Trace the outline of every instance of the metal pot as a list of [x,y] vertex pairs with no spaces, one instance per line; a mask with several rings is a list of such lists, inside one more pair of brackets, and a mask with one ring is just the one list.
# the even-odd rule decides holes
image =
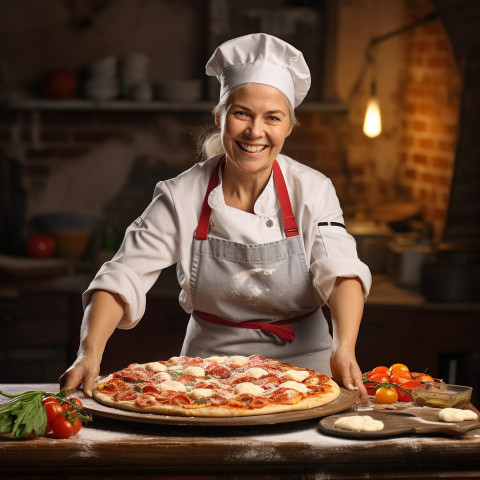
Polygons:
[[431,254],[432,250],[430,245],[403,243],[393,240],[388,243],[387,262],[387,272],[389,277],[398,285],[402,287],[416,289],[420,287],[421,283],[422,268]]
[[478,301],[480,297],[480,264],[463,263],[450,261],[433,261],[425,264],[422,270],[422,293],[428,300],[442,302],[465,302]]

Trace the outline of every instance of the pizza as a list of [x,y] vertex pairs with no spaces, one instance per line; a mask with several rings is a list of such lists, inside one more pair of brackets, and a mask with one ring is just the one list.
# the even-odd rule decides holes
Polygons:
[[250,356],[220,356],[205,358],[181,356],[173,357],[166,361],[158,361],[142,364],[133,363],[125,368],[97,381],[93,394],[94,399],[107,406],[136,412],[178,416],[209,417],[229,417],[259,415],[310,409],[330,403],[337,398],[340,392],[339,386],[328,376],[306,368],[298,367],[272,359],[267,359],[260,355]]

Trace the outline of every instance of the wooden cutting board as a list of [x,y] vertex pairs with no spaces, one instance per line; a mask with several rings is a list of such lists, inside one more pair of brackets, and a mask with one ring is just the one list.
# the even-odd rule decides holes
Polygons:
[[[355,412],[333,415],[324,418],[320,421],[319,430],[323,433],[336,436],[358,438],[379,438],[390,437],[405,434],[439,434],[459,436],[475,428],[480,428],[480,423],[479,419],[470,421],[452,423],[448,423],[438,420],[438,414],[440,409],[428,407],[412,407],[394,410],[383,410],[367,409]],[[354,415],[367,415],[384,423],[384,429],[376,432],[361,432],[342,429],[334,426],[335,421],[339,418]],[[478,413],[474,407],[470,405],[470,409]]]

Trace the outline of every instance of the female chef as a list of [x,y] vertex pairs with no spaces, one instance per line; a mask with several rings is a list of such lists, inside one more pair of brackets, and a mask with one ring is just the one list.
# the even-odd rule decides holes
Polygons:
[[[355,355],[355,346],[364,305],[371,283],[370,271],[357,257],[355,242],[345,229],[342,212],[331,181],[322,174],[281,154],[282,146],[295,124],[293,109],[302,102],[310,86],[310,74],[301,52],[278,38],[261,33],[248,35],[228,41],[218,47],[206,66],[207,74],[218,78],[221,85],[220,102],[215,111],[215,120],[221,139],[222,153],[194,166],[177,177],[158,184],[152,202],[141,216],[127,229],[123,243],[113,259],[102,266],[84,295],[85,314],[81,329],[81,344],[76,361],[60,379],[60,385],[70,391],[83,383],[83,392],[90,397],[107,341],[116,328],[133,328],[145,312],[145,296],[163,269],[176,263],[180,287],[180,305],[191,314],[181,354],[189,356],[244,355],[258,354],[326,373],[350,389],[357,389],[366,397]],[[320,306],[323,302],[330,307],[333,329],[333,340]]]

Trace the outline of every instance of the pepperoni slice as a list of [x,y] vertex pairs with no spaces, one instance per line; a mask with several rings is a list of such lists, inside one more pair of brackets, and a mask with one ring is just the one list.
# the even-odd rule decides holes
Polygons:
[[275,387],[281,384],[282,382],[279,377],[274,374],[269,374],[265,376],[258,379],[252,380],[250,382],[265,388],[270,388]]
[[191,359],[187,362],[186,366],[195,366],[202,365],[203,363],[203,359],[199,357],[196,357]]
[[143,387],[142,392],[146,394],[151,394],[155,396],[160,394],[162,392],[155,387],[156,386],[151,385],[147,385]]
[[195,382],[196,378],[195,376],[191,375],[183,375],[176,380],[183,383],[188,383]]
[[109,392],[117,392],[126,388],[129,386],[126,382],[119,378],[113,378],[109,380],[104,384],[102,392],[104,391]]
[[136,399],[138,395],[138,393],[131,387],[117,393],[113,396],[113,399],[118,402],[123,401],[132,401]]
[[170,404],[171,399],[177,395],[179,395],[178,392],[171,390],[167,390],[162,392],[155,396],[155,400],[159,403],[164,404]]
[[170,398],[169,404],[176,406],[188,405],[192,403],[189,397],[186,396],[182,394],[178,394]]
[[154,405],[156,401],[155,397],[149,394],[142,394],[135,398],[135,404],[136,404],[141,407],[146,407]]
[[234,379],[231,381],[227,383],[230,385],[236,385],[240,383],[248,382],[250,381],[250,377],[246,376],[242,376]]
[[215,384],[211,382],[205,381],[201,381],[196,384],[195,383],[195,388],[199,388],[212,389],[214,390],[218,388],[218,385]]
[[298,403],[302,398],[301,393],[296,390],[282,387],[276,390],[269,395],[269,398],[276,403],[287,404],[287,405],[294,404]]
[[224,379],[231,377],[231,373],[230,369],[223,365],[214,362],[209,365],[205,368],[205,373],[215,378]]
[[223,396],[219,393],[215,393],[209,398],[209,402],[214,406],[218,406],[227,404],[229,401],[228,399]]

